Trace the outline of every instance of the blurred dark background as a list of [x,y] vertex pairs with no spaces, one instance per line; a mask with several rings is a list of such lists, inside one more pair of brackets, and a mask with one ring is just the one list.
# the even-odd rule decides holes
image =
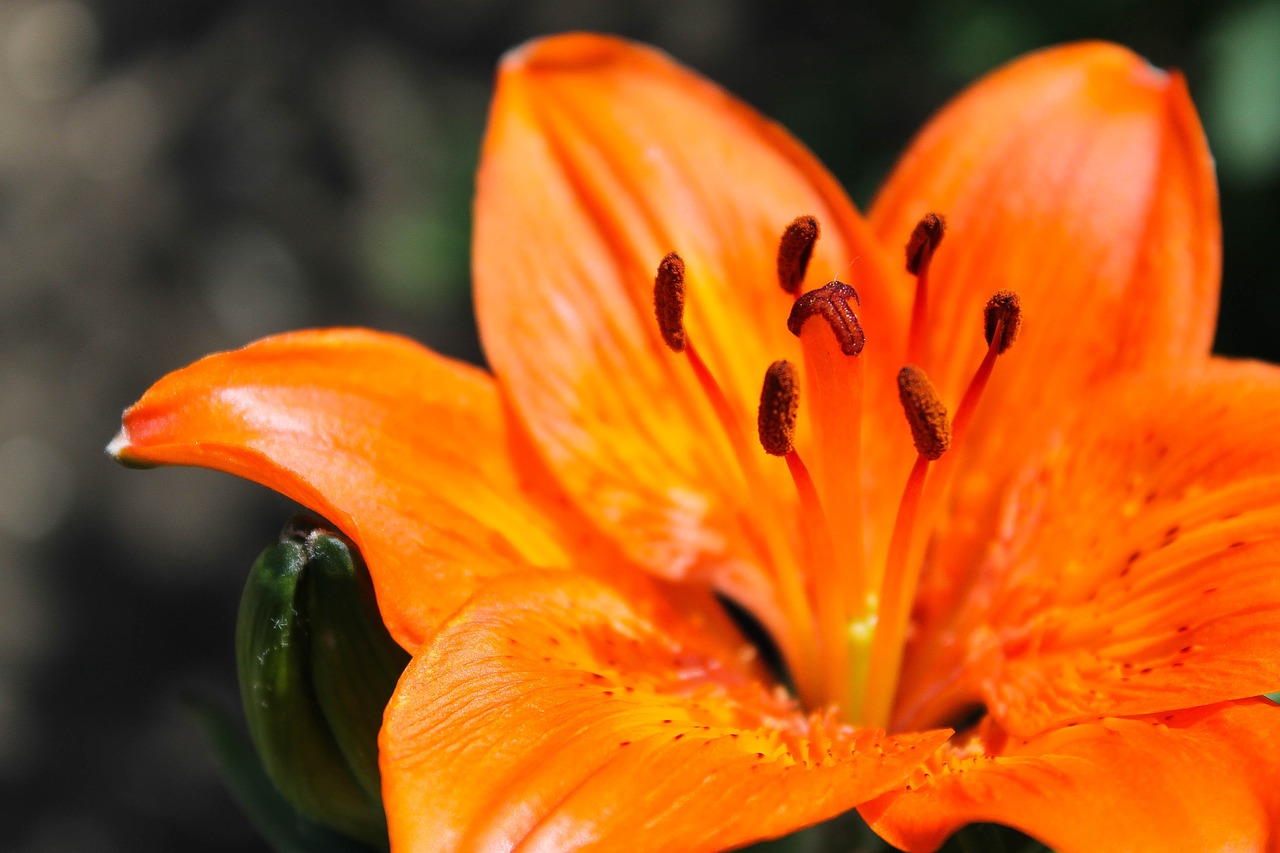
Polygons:
[[1185,70],[1219,162],[1227,265],[1218,351],[1280,360],[1280,272],[1273,226],[1280,206],[1280,3],[1093,0],[1031,6],[1010,0],[851,3],[785,0],[606,3],[599,0],[405,0],[262,2],[201,0],[5,0],[0,3],[0,849],[17,851],[262,850],[219,781],[181,695],[202,690],[235,707],[232,632],[240,588],[251,562],[293,510],[286,501],[228,477],[197,471],[126,472],[102,455],[122,409],[166,370],[272,332],[305,326],[360,324],[407,333],[453,355],[479,359],[468,294],[469,199],[493,67],[502,51],[536,34],[596,28],[654,42],[792,128],[865,204],[912,132],[941,103],[978,74],[1031,48],[1090,36],[1124,41],[1156,64]]

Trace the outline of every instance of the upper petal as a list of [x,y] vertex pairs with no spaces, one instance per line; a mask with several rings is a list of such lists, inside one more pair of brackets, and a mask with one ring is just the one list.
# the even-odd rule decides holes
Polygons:
[[1280,734],[1280,708],[1263,698],[1136,719],[1108,718],[1047,733],[1028,740],[1013,739],[990,724],[944,748],[911,783],[911,790],[887,794],[860,810],[869,823],[891,843],[909,851],[930,851],[938,848],[949,834],[970,822],[995,822],[1016,827],[1062,853],[1114,850],[1158,853],[1275,849],[1275,821],[1280,815],[1280,760],[1274,745]]
[[947,216],[947,235],[931,264],[930,353],[925,365],[942,388],[961,388],[986,347],[979,331],[983,304],[996,290],[1011,289],[1020,295],[1026,321],[1013,358],[1024,368],[993,391],[1015,395],[1021,412],[1047,401],[1059,407],[1072,405],[1073,393],[1104,376],[1166,359],[1208,354],[1215,326],[1220,272],[1220,231],[1213,161],[1181,75],[1162,72],[1122,47],[1087,42],[1034,53],[981,80],[931,120],[906,152],[872,207],[871,223],[886,244],[902,244],[924,212],[935,211]]
[[1151,713],[1262,694],[1280,685],[1280,582],[1275,571],[1280,544],[1280,367],[1215,359],[1195,370],[1158,373],[1118,384],[1095,397],[1070,428],[1049,440],[1046,452],[1027,463],[1007,501],[998,536],[960,610],[945,630],[930,631],[909,666],[902,703],[905,711],[923,703],[959,669],[971,700],[980,698],[1006,729],[1028,735],[1059,723],[1098,716]]
[[896,785],[946,737],[946,731],[887,738],[882,733],[848,728],[823,715],[806,716],[761,680],[762,673],[740,641],[731,644],[650,590],[626,594],[579,574],[528,574],[490,583],[425,645],[407,669],[388,708],[380,743],[384,796],[393,849],[418,851],[567,850],[714,851],[784,834],[826,819]]
[[331,330],[293,333],[265,339],[238,350],[209,356],[158,381],[124,416],[124,427],[110,449],[122,462],[194,465],[225,471],[264,484],[326,516],[356,542],[368,562],[386,623],[399,642],[412,649],[471,592],[477,578],[531,565],[564,567],[572,561],[552,512],[549,488],[532,463],[534,458],[509,425],[493,380],[482,371],[445,359],[408,340],[363,330]]
[[[653,316],[653,278],[659,260],[672,249],[681,252],[688,269],[687,327],[724,389],[742,429],[752,436],[761,378],[773,359],[797,355],[796,343],[784,326],[792,299],[776,285],[775,252],[783,228],[798,214],[816,214],[825,230],[810,268],[814,279],[851,268],[869,311],[888,318],[900,309],[897,295],[882,284],[886,263],[838,185],[787,133],[657,51],[610,38],[578,34],[533,42],[508,55],[502,63],[479,178],[474,259],[477,308],[485,349],[495,372],[552,468],[587,512],[640,562],[670,575],[760,561],[747,542],[759,522],[728,444],[685,361],[662,345]],[[791,494],[781,465],[766,473],[779,494]]]
[[926,367],[947,401],[957,401],[987,346],[981,333],[983,304],[996,290],[1009,289],[1019,293],[1024,323],[1016,345],[1000,361],[962,444],[951,451],[956,471],[944,534],[946,550],[923,583],[942,607],[958,599],[955,575],[981,562],[986,543],[997,534],[995,513],[1010,476],[1053,428],[1087,404],[1096,387],[1117,374],[1149,368],[1172,359],[1187,364],[1208,354],[1215,323],[1220,268],[1220,234],[1213,162],[1182,78],[1154,68],[1129,51],[1113,45],[1087,43],[1046,50],[1017,61],[976,84],[933,119],[911,145],[873,206],[870,220],[882,241],[902,243],[922,214],[933,210],[947,215],[947,234],[932,261]]

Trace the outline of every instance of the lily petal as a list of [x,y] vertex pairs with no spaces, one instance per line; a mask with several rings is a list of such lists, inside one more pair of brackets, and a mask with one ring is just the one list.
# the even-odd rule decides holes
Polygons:
[[1123,47],[1086,42],[1035,53],[983,79],[936,116],[908,149],[871,209],[871,223],[883,241],[902,244],[921,215],[933,210],[947,215],[947,236],[932,261],[929,330],[924,366],[947,399],[956,401],[986,348],[980,329],[983,304],[997,290],[1018,292],[1025,320],[1017,345],[997,369],[961,453],[955,495],[964,512],[948,535],[957,565],[972,565],[979,555],[973,552],[990,533],[990,496],[998,495],[1011,464],[1103,378],[1167,360],[1208,355],[1215,326],[1221,255],[1217,197],[1212,158],[1182,77],[1157,70]]
[[1280,686],[1280,585],[1275,572],[1280,552],[1280,370],[1273,365],[1215,360],[1194,371],[1147,375],[1098,394],[1074,426],[1025,472],[1007,501],[1001,536],[953,629],[967,639],[962,648],[952,646],[953,663],[915,661],[906,706],[929,692],[922,673],[930,667],[935,687],[960,655],[969,686],[1006,729],[1027,736],[1060,723],[1108,714],[1131,716],[1258,695]]
[[1157,367],[1171,359],[1183,365],[1207,357],[1215,325],[1221,253],[1216,186],[1211,155],[1181,76],[1160,71],[1124,48],[1098,42],[1048,49],[1017,61],[976,84],[930,121],[905,154],[871,209],[871,222],[882,241],[903,243],[922,214],[933,210],[947,215],[947,236],[930,263],[930,313],[925,366],[947,401],[957,401],[987,346],[980,331],[983,304],[1003,288],[1019,293],[1024,321],[1016,346],[1002,357],[961,446],[954,449],[955,478],[917,610],[923,638],[962,595],[970,570],[982,563],[988,542],[999,536],[996,513],[1014,470],[1103,383],[1122,373]]
[[1103,850],[1153,851],[1258,850],[1274,848],[1273,824],[1280,811],[1280,763],[1275,746],[1280,734],[1280,708],[1262,698],[1133,719],[1106,718],[1020,741],[1002,734],[995,725],[984,725],[971,737],[946,746],[914,780],[909,791],[886,795],[859,810],[887,841],[908,851],[933,851],[955,830],[970,822],[995,822],[1016,827],[1063,853]]
[[656,593],[623,595],[607,584],[576,574],[531,574],[492,581],[430,640],[409,665],[388,708],[380,743],[385,802],[393,848],[418,851],[555,851],[599,849],[714,851],[780,835],[832,816],[898,784],[946,738],[946,731],[889,738],[878,732],[853,729],[824,716],[806,716],[768,686],[741,644],[729,644],[665,603]]
[[[825,228],[810,269],[814,281],[849,268],[880,328],[898,328],[902,297],[884,283],[896,276],[838,185],[796,140],[718,88],[650,48],[607,37],[578,34],[531,42],[508,55],[501,65],[479,177],[474,258],[477,312],[489,361],[549,464],[584,510],[636,560],[673,578],[708,570],[723,590],[738,591],[724,566],[760,564],[760,553],[750,545],[760,521],[729,444],[685,360],[664,347],[653,316],[653,278],[659,260],[670,250],[681,252],[688,271],[687,328],[729,398],[735,420],[753,436],[761,377],[772,360],[799,355],[785,322],[792,300],[776,283],[775,252],[784,227],[797,215],[814,214]],[[765,472],[778,495],[793,494],[781,465]]]
[[124,428],[108,450],[126,463],[195,465],[225,471],[268,486],[327,517],[357,543],[370,566],[384,619],[396,640],[411,650],[471,593],[479,578],[533,565],[555,568],[573,562],[552,513],[549,483],[537,473],[532,452],[519,446],[519,435],[510,430],[494,381],[480,370],[445,359],[408,340],[363,330],[331,330],[293,333],[265,339],[239,350],[209,356],[160,380],[124,416]]
[[[923,213],[936,211],[947,215],[947,237],[932,260],[928,370],[941,389],[960,390],[987,347],[979,331],[982,306],[995,291],[1007,289],[1018,292],[1026,320],[1013,357],[1036,370],[1010,371],[994,392],[1015,401],[1018,412],[1034,412],[1047,401],[1059,410],[1075,401],[1075,392],[1117,372],[1175,358],[1208,355],[1214,333],[1220,274],[1220,233],[1213,161],[1182,77],[1158,70],[1122,47],[1101,43],[1084,43],[1042,51],[1017,61],[976,84],[933,119],[906,152],[872,207],[871,222],[882,242],[902,245]],[[989,437],[1007,451],[1007,433]]]

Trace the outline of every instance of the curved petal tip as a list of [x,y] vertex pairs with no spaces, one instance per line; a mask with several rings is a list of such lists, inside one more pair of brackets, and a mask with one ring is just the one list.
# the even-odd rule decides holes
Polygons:
[[575,32],[531,39],[503,53],[499,66],[500,72],[518,71],[582,70],[607,64],[615,60],[620,52],[627,50],[647,49],[615,37],[585,32]]
[[129,454],[133,447],[127,426],[122,425],[121,429],[106,446],[105,451],[113,460],[127,468],[140,469],[159,467],[155,464],[138,458]]
[[117,433],[105,448],[107,454],[120,461],[122,456],[129,446],[129,438],[126,429],[122,426],[118,433]]

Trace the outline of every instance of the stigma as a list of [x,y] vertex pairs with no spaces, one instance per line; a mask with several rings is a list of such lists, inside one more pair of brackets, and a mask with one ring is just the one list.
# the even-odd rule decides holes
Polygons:
[[[902,468],[900,499],[891,529],[874,530],[886,515],[870,505],[862,465],[867,454],[876,454],[876,476],[883,480],[884,459],[898,458],[900,445],[890,424],[876,420],[869,445],[864,446],[866,350],[876,345],[863,327],[862,296],[851,284],[835,279],[811,289],[804,288],[821,228],[816,216],[798,215],[782,228],[776,251],[776,278],[781,290],[794,297],[788,316],[778,318],[799,341],[800,358],[778,358],[764,371],[759,401],[731,400],[704,360],[684,323],[685,303],[699,294],[687,291],[685,263],[674,250],[660,260],[654,279],[654,314],[661,339],[672,352],[683,356],[717,418],[748,491],[745,503],[760,509],[759,561],[773,582],[786,623],[777,637],[802,703],[814,710],[832,710],[850,723],[891,728],[899,672],[910,630],[911,606],[947,488],[956,446],[961,444],[998,357],[1009,351],[1022,329],[1022,308],[1015,292],[996,292],[982,308],[981,332],[988,349],[951,415],[947,401],[922,366],[945,355],[926,351],[930,325],[929,272],[946,236],[946,217],[928,211],[905,240],[905,268],[915,278],[915,297],[906,334],[907,363],[899,365],[895,376],[903,420],[900,429],[916,452],[915,461]],[[782,458],[791,482],[789,494],[777,494],[778,481],[766,472]],[[754,404],[755,436],[740,414]]]
[[865,345],[865,336],[855,308],[860,305],[860,298],[853,286],[837,281],[832,281],[822,287],[804,294],[797,299],[787,320],[788,329],[798,337],[806,322],[813,317],[820,317],[828,323],[845,356],[858,356]]

